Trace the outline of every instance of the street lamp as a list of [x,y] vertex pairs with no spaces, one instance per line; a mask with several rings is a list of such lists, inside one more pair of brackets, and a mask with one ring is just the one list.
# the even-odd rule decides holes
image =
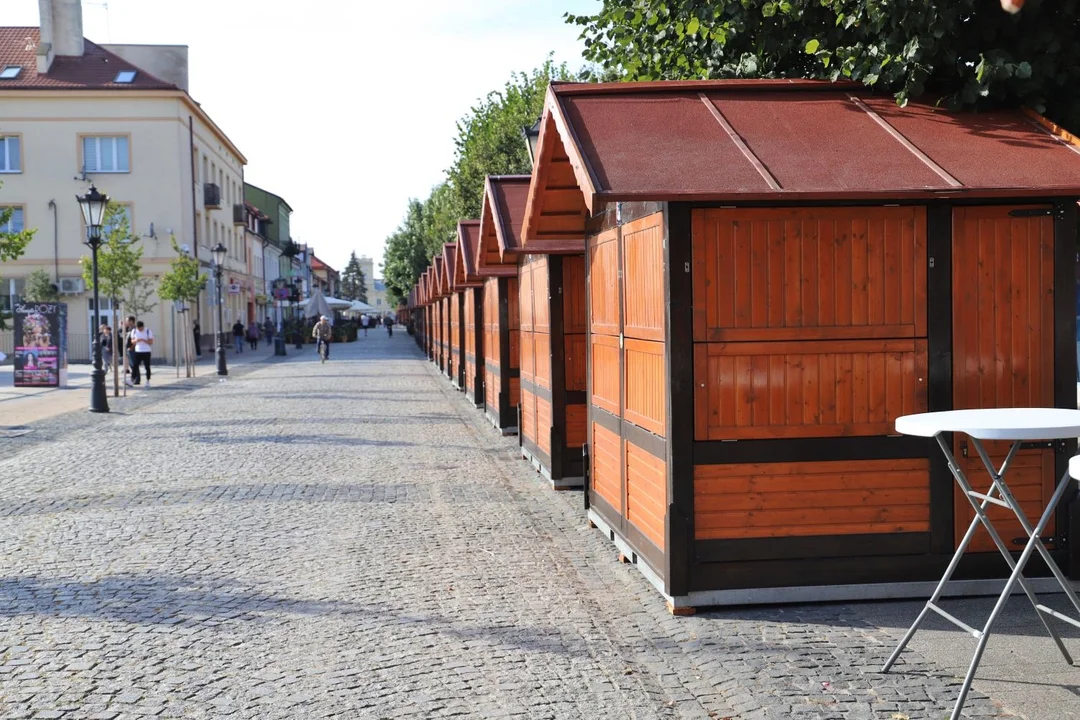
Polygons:
[[225,348],[222,303],[222,282],[224,270],[224,264],[227,253],[227,247],[220,242],[211,250],[214,260],[214,270],[216,282],[218,313],[218,332],[216,352],[217,370],[217,376],[227,376],[226,352]]
[[100,316],[98,270],[98,250],[102,243],[101,235],[103,220],[109,199],[107,195],[100,193],[92,184],[86,195],[76,196],[87,228],[87,239],[84,243],[90,247],[92,254],[92,269],[94,312],[94,331],[92,343],[93,353],[93,369],[91,373],[91,387],[90,412],[106,413],[110,411],[107,400],[100,339],[100,330],[101,320]]
[[536,156],[542,118],[537,120],[533,126],[529,127],[523,127],[522,132],[525,138],[531,162],[535,166]]

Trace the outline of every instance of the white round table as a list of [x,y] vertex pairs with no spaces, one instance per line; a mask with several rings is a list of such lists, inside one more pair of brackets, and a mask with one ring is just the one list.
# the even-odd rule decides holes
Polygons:
[[[1074,439],[1080,438],[1080,410],[1053,408],[995,408],[946,411],[900,416],[894,424],[898,433],[936,439],[962,492],[975,510],[975,516],[937,587],[913,625],[909,629],[881,670],[887,673],[929,612],[936,613],[976,638],[977,646],[950,719],[959,718],[994,623],[1016,584],[1021,586],[1047,631],[1057,645],[1067,663],[1072,664],[1072,660],[1059,635],[1048,622],[1048,618],[1056,618],[1080,628],[1080,621],[1041,604],[1022,573],[1033,552],[1040,554],[1076,610],[1080,614],[1080,601],[1040,538],[1070,482],[1070,474],[1080,479],[1080,457],[1073,458],[1037,524],[1032,527],[1019,503],[1009,490],[1004,477],[1010,463],[1023,442]],[[981,629],[975,629],[949,614],[937,604],[943,590],[955,571],[979,524],[985,527],[1012,572],[997,603]],[[985,494],[973,490],[947,442],[945,433],[963,433],[968,435],[993,482]],[[989,520],[985,510],[991,504],[1008,508],[1015,514],[1029,539],[1017,561]],[[995,469],[982,445],[983,440],[1012,441],[1012,446],[1002,466]]]

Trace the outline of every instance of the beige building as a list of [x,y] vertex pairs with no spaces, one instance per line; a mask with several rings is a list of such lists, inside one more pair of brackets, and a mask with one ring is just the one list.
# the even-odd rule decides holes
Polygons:
[[358,261],[364,275],[367,292],[367,303],[375,307],[378,314],[385,314],[397,310],[389,308],[385,286],[382,279],[375,278],[374,260],[366,256],[360,256]]
[[[4,264],[0,286],[0,307],[18,300],[27,274],[45,268],[69,305],[69,347],[73,361],[88,359],[93,297],[82,281],[79,257],[90,254],[76,197],[93,185],[126,208],[132,231],[144,249],[144,274],[154,280],[167,270],[173,256],[170,234],[201,261],[213,283],[210,248],[221,242],[229,249],[223,286],[225,324],[249,319],[256,305],[257,286],[251,267],[259,264],[245,236],[243,173],[246,158],[187,92],[187,48],[172,46],[102,46],[83,39],[80,0],[40,0],[42,27],[0,27],[0,206],[15,208],[10,229],[35,228],[37,232],[24,257]],[[142,317],[156,333],[155,357],[173,359],[174,308],[154,296],[157,306]],[[217,316],[208,291],[198,303],[203,334],[212,334]],[[111,309],[103,302],[104,317],[115,327]]]

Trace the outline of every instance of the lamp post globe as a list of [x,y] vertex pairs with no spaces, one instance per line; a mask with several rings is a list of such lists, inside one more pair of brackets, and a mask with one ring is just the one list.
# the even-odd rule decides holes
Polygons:
[[90,412],[105,413],[110,412],[105,384],[105,371],[103,367],[100,328],[101,323],[99,297],[98,264],[98,250],[102,243],[101,235],[105,213],[109,200],[108,196],[100,192],[92,185],[84,195],[76,195],[87,230],[87,237],[85,244],[91,248],[94,316],[92,343],[92,359]]
[[211,249],[214,261],[214,268],[218,310],[218,330],[216,352],[217,376],[228,376],[224,335],[223,316],[222,282],[227,249],[220,241],[216,246]]

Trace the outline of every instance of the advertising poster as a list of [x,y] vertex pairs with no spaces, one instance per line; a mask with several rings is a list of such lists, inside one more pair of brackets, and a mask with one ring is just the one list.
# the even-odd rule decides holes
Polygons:
[[14,304],[14,387],[60,387],[62,374],[66,375],[67,365],[66,325],[67,317],[67,305],[60,303],[28,303]]

